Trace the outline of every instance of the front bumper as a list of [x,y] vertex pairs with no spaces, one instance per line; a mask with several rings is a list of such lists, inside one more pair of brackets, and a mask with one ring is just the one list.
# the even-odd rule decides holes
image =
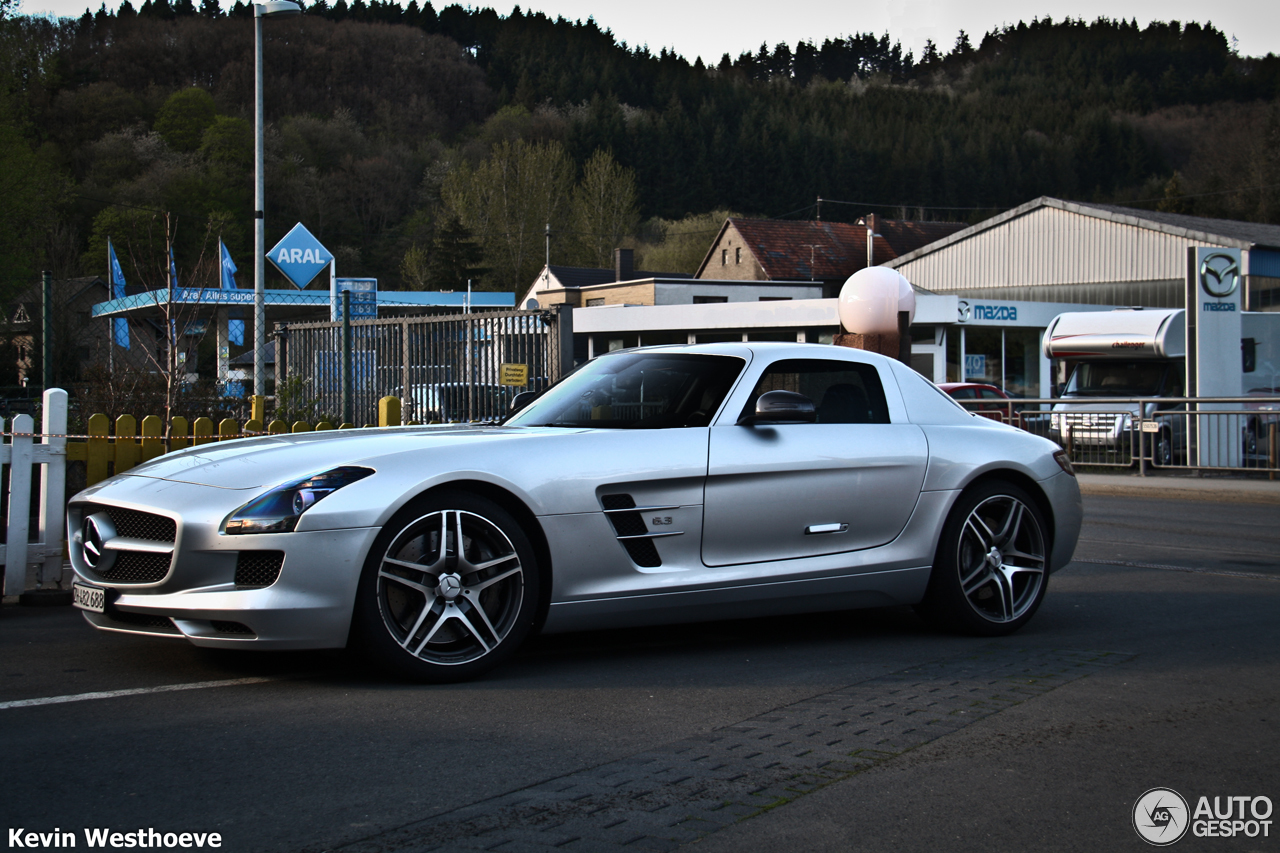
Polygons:
[[1064,472],[1038,482],[1049,501],[1053,511],[1054,538],[1049,561],[1049,572],[1056,572],[1070,562],[1077,544],[1083,521],[1083,505],[1078,481],[1075,476]]
[[[220,490],[188,485],[190,496],[209,500],[178,504],[196,508],[188,514],[131,503],[116,504],[105,494],[94,495],[90,501],[73,500],[67,511],[72,566],[79,580],[107,590],[105,612],[83,611],[87,622],[104,631],[183,638],[203,647],[289,649],[341,647],[347,642],[356,591],[364,560],[379,529],[365,528],[228,536],[218,529],[226,513],[219,505]],[[162,568],[149,576],[128,581],[103,576],[88,565],[74,537],[87,513],[116,509],[172,517],[176,523],[176,535],[166,573]],[[245,586],[243,573],[237,577],[241,553],[283,552],[278,573],[265,585]]]

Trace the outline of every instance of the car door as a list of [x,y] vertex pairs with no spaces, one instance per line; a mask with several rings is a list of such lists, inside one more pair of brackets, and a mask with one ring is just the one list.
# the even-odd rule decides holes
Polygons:
[[891,418],[885,385],[897,399],[892,377],[872,364],[841,359],[808,358],[776,361],[763,372],[745,403],[744,411],[753,411],[759,394],[780,389],[806,394],[817,408],[817,423],[741,426],[724,417],[710,429],[707,484],[705,489],[702,555],[706,566],[721,566],[823,555],[875,547],[892,541],[904,528],[918,500],[927,462],[927,443],[920,428],[906,421],[900,404]]

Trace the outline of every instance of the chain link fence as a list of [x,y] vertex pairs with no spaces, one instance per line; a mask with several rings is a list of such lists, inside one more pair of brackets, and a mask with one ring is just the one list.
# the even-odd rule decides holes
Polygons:
[[558,379],[572,364],[571,311],[513,310],[359,321],[276,324],[276,416],[286,421],[328,419],[335,423],[376,424],[378,401],[387,395],[401,399],[404,422],[466,422],[494,420],[505,416],[515,394],[525,390],[540,390]]

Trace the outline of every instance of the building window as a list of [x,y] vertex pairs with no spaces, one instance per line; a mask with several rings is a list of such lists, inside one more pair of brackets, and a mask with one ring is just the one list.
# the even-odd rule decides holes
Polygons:
[[757,300],[761,302],[778,301],[790,301],[793,297],[781,296],[759,296]]
[[605,300],[604,296],[599,298],[589,298],[586,302],[586,307],[590,307],[601,306],[605,305]]
[[727,249],[722,249],[721,258],[722,266],[727,265]]
[[727,296],[694,295],[692,299],[693,304],[706,304],[727,303],[728,299]]
[[741,264],[741,247],[735,249],[735,264]]

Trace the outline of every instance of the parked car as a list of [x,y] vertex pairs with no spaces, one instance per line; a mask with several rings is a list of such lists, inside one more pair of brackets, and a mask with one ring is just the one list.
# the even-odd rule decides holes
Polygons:
[[1010,421],[1010,415],[1016,411],[1009,403],[1000,403],[995,401],[1006,401],[1010,399],[1000,388],[990,384],[963,382],[943,383],[937,386],[960,403],[966,410],[994,420]]
[[1081,526],[1081,495],[1066,453],[1049,441],[1002,424],[972,417],[920,375],[894,360],[851,348],[780,343],[650,347],[604,355],[582,366],[500,425],[404,427],[288,434],[223,442],[161,456],[77,494],[67,507],[75,601],[91,624],[103,630],[186,639],[200,646],[247,649],[327,648],[353,644],[392,671],[430,682],[474,677],[509,657],[530,634],[887,605],[915,605],[927,619],[986,637],[1011,633],[1030,621],[1044,597],[1049,573],[1068,564]]

